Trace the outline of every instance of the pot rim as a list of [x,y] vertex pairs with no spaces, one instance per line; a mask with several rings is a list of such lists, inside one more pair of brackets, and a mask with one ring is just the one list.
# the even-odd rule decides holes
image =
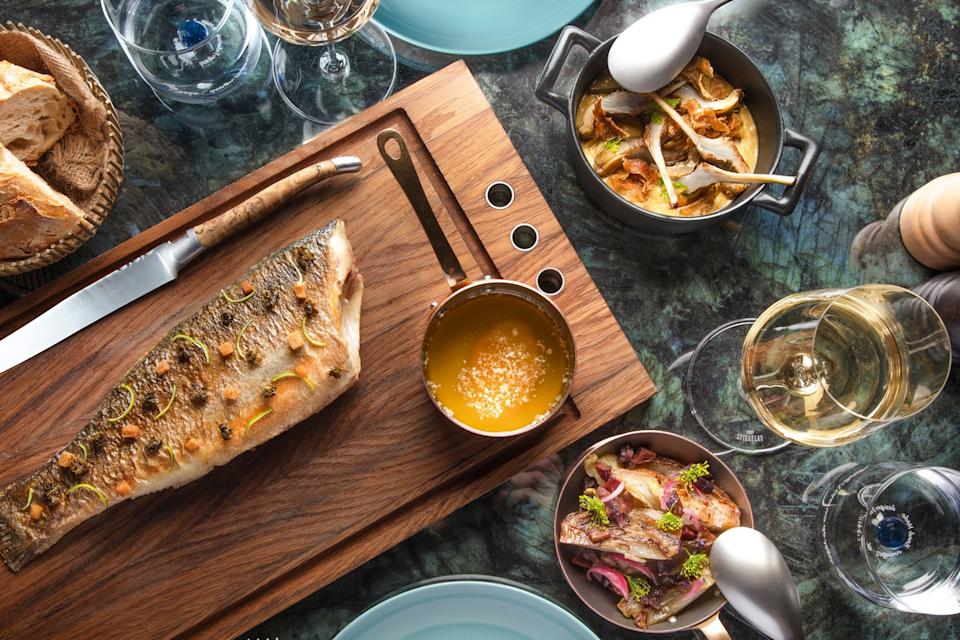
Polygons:
[[[465,431],[482,436],[496,438],[504,438],[520,435],[531,431],[551,421],[564,407],[571,394],[576,367],[576,344],[569,322],[564,314],[548,295],[525,283],[509,279],[486,277],[480,280],[468,282],[451,291],[443,300],[434,306],[428,319],[421,342],[420,357],[420,372],[425,391],[439,413],[449,421]],[[555,316],[544,312],[551,320],[560,319],[559,329],[568,347],[568,379],[561,394],[560,399],[544,417],[515,430],[494,432],[481,430],[471,426],[448,414],[430,391],[426,370],[427,340],[431,329],[442,310],[463,294],[484,287],[494,286],[490,293],[482,293],[478,295],[492,295],[497,285],[505,285],[517,288],[540,301],[553,310]]]
[[[606,447],[629,443],[637,443],[650,436],[676,440],[685,446],[704,452],[711,465],[717,465],[728,473],[731,481],[721,486],[730,495],[738,494],[743,496],[745,508],[741,508],[741,521],[738,526],[755,528],[754,516],[748,494],[736,474],[721,458],[699,443],[685,436],[671,432],[653,429],[640,429],[608,437],[590,446],[566,469],[558,490],[554,511],[553,526],[554,548],[558,565],[565,581],[572,592],[592,611],[602,619],[623,629],[639,633],[657,634],[677,632],[696,629],[716,615],[727,604],[727,599],[720,592],[718,605],[697,620],[687,624],[666,629],[643,629],[627,623],[631,620],[627,618],[620,620],[612,619],[597,608],[574,586],[565,563],[570,561],[562,553],[562,548],[558,536],[558,527],[563,515],[561,511],[562,498],[569,490],[571,481],[577,470],[581,468],[586,457]],[[730,487],[737,491],[729,491]]]
[[[706,221],[718,222],[745,207],[762,192],[766,185],[760,185],[751,193],[742,195],[720,210],[705,215],[684,217],[667,215],[648,210],[626,199],[611,188],[596,173],[584,154],[580,144],[575,122],[576,108],[575,101],[576,87],[580,82],[587,67],[596,56],[608,51],[617,35],[597,45],[590,53],[577,75],[572,88],[567,97],[567,106],[566,113],[567,129],[577,153],[577,161],[588,170],[593,180],[614,197],[637,213],[659,221],[678,224],[702,223]],[[764,89],[774,105],[779,132],[779,144],[774,155],[771,171],[775,170],[780,161],[784,150],[785,128],[781,106],[770,84],[760,69],[744,51],[731,41],[713,32],[705,31],[704,40],[713,39],[731,48],[748,65],[756,71]]]

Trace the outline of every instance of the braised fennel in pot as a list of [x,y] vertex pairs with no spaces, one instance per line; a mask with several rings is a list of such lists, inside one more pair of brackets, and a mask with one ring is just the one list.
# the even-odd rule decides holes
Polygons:
[[625,91],[606,73],[593,82],[581,100],[576,113],[576,124],[584,156],[608,187],[628,201],[648,211],[667,216],[693,217],[707,215],[725,208],[753,183],[794,184],[794,177],[753,173],[757,163],[758,133],[752,116],[744,101],[744,91],[734,87],[718,74],[706,58],[697,56],[672,82],[656,93],[640,94]]

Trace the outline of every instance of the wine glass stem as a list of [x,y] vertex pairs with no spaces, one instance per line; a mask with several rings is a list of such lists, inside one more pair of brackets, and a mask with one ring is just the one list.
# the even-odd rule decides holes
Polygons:
[[326,44],[326,50],[320,59],[320,70],[327,79],[343,82],[349,74],[350,66],[349,58],[341,51],[337,50],[333,43]]

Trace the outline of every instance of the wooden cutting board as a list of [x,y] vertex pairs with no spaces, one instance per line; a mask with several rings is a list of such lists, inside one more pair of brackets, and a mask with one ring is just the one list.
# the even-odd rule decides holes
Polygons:
[[[173,282],[0,377],[0,486],[33,470],[72,439],[99,401],[164,334],[265,255],[337,217],[343,218],[366,284],[361,321],[362,374],[359,383],[318,415],[189,486],[120,504],[73,531],[16,575],[0,566],[0,635],[4,638],[227,638],[246,630],[491,489],[538,460],[566,446],[651,396],[656,389],[464,64],[457,62],[338,126],[0,312],[0,335],[5,335],[69,293],[307,164],[338,155],[359,155],[365,166],[359,175],[337,177],[309,191],[265,223],[201,257]],[[418,220],[377,151],[375,136],[389,126],[403,133],[440,222],[471,279],[490,274],[535,284],[537,273],[550,266],[564,273],[565,287],[553,298],[569,319],[578,350],[572,398],[554,422],[521,437],[494,439],[469,434],[447,423],[434,409],[421,384],[417,354],[431,303],[448,295],[442,273]],[[488,206],[484,193],[492,181],[507,181],[516,193],[514,204],[501,210]],[[520,222],[535,225],[541,240],[531,252],[520,252],[511,245],[510,232]]]

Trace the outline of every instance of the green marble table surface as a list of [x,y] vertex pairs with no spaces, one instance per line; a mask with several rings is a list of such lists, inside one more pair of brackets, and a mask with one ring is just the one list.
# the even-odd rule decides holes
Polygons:
[[[687,237],[650,240],[610,220],[585,198],[564,155],[562,116],[533,98],[534,81],[552,47],[553,37],[517,52],[468,59],[468,65],[660,390],[654,399],[355,570],[244,634],[239,638],[329,639],[371,603],[418,580],[457,573],[492,574],[527,583],[569,607],[606,640],[633,636],[604,622],[577,601],[564,583],[553,556],[552,505],[561,471],[584,447],[601,437],[633,429],[662,428],[709,442],[685,409],[679,377],[668,367],[716,325],[734,318],[755,315],[779,297],[801,290],[881,280],[914,287],[923,276],[895,260],[871,260],[864,266],[849,260],[849,246],[859,228],[884,216],[897,201],[930,178],[958,169],[960,148],[960,10],[954,0],[738,0],[717,12],[711,29],[733,40],[756,60],[779,97],[787,125],[821,142],[824,152],[803,201],[790,218],[751,208],[733,223]],[[220,108],[167,111],[138,78],[113,37],[95,0],[2,0],[0,19],[24,22],[64,40],[85,57],[115,101],[125,137],[126,173],[118,204],[96,237],[50,272],[58,274],[106,250],[299,144],[312,130],[288,112],[267,84],[261,96]],[[957,427],[960,416],[960,391],[953,376],[941,398],[920,415],[842,449],[822,450],[792,447],[769,457],[729,456],[728,461],[749,491],[758,527],[776,541],[794,573],[802,600],[806,632],[810,638],[960,638],[958,619],[913,616],[873,606],[832,582],[814,543],[814,513],[800,502],[802,490],[826,471],[848,461],[905,460],[960,467]],[[666,2],[606,1],[586,12],[576,23],[599,37],[608,38],[645,12]],[[398,86],[406,86],[449,58],[402,47]],[[735,638],[761,638],[727,607],[722,617]],[[780,172],[795,169],[796,159],[789,152]]]

